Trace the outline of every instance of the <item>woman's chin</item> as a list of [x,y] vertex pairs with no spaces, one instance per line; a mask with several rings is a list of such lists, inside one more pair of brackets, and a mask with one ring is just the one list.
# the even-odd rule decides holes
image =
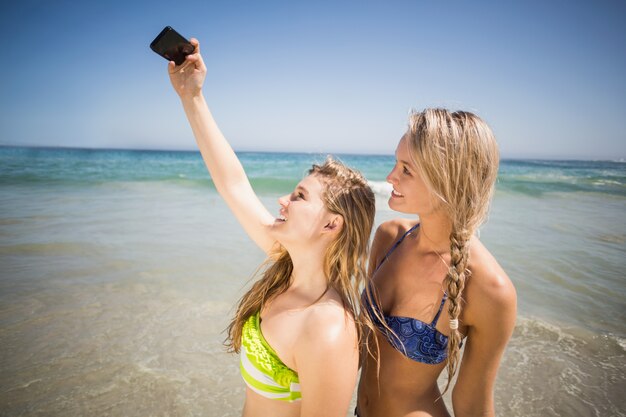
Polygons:
[[397,200],[401,199],[392,195],[388,200],[388,204],[389,208],[395,211],[405,212],[402,209],[402,205],[400,201]]
[[407,214],[416,214],[416,211],[408,209],[403,203],[403,197],[399,197],[391,196],[388,201],[388,205],[391,210]]

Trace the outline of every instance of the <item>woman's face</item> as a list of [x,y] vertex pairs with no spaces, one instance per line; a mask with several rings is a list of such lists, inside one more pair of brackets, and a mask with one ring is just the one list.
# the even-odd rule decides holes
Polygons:
[[395,153],[396,163],[394,167],[387,177],[387,181],[394,187],[388,202],[391,209],[404,213],[417,214],[421,216],[431,213],[436,210],[439,205],[437,197],[434,194],[427,186],[419,174],[417,169],[409,153],[409,143],[406,135],[401,138]]
[[330,230],[327,226],[336,216],[327,209],[322,199],[322,194],[324,190],[324,185],[316,175],[309,175],[300,182],[292,193],[279,198],[280,210],[280,215],[276,220],[272,228],[274,238],[285,246],[292,246],[288,243],[296,243],[300,244],[314,241],[326,232]]

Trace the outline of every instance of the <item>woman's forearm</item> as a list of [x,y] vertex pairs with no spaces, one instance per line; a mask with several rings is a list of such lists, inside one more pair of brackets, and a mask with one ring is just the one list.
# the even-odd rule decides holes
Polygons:
[[216,123],[210,111],[202,94],[191,97],[180,98],[204,161],[210,173],[212,179],[219,193],[225,197],[232,190],[234,185],[247,183],[248,179],[242,166],[234,151],[223,135]]

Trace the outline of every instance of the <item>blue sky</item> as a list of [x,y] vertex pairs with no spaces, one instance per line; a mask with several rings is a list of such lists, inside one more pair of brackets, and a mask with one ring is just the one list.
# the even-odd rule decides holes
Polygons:
[[528,1],[511,2],[483,1],[418,1],[254,2],[250,1],[146,2],[57,2],[28,0],[0,5],[0,40],[4,54],[0,71],[0,144],[145,149],[195,149],[195,144],[179,102],[167,79],[166,62],[148,48],[150,41],[167,24],[186,36],[199,38],[208,71],[204,94],[220,126],[236,150],[378,153],[391,154],[405,128],[409,109],[436,106],[475,111],[494,128],[504,158],[618,159],[626,157],[626,9],[624,2]]

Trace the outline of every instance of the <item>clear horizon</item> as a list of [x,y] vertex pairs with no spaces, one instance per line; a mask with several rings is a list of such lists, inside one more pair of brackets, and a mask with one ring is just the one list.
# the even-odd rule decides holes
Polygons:
[[496,134],[503,159],[594,160],[623,160],[626,156],[626,131],[621,120],[626,111],[626,52],[622,46],[626,33],[626,3],[595,3],[554,1],[505,4],[485,1],[436,4],[424,1],[364,2],[255,2],[193,1],[175,9],[169,2],[45,3],[29,1],[0,5],[0,38],[5,51],[14,51],[18,41],[27,47],[13,58],[17,64],[1,66],[0,145],[108,149],[194,150],[196,145],[178,99],[169,83],[165,61],[148,49],[149,42],[168,24],[186,36],[199,38],[208,73],[204,93],[218,122],[234,149],[255,152],[392,154],[406,126],[410,108],[443,107],[473,111],[488,122]]
[[[118,151],[141,152],[170,152],[193,153],[199,153],[198,149],[189,148],[191,149],[141,148],[116,148],[94,147],[62,146],[34,145],[14,145],[0,144],[0,148],[18,148],[31,149],[54,150],[74,150],[97,151]],[[318,152],[296,151],[274,150],[233,149],[237,153],[252,153],[299,154],[303,155],[314,154],[346,155],[351,156],[370,156],[393,157],[394,153],[370,153],[348,152]],[[626,158],[608,159],[584,159],[558,158],[523,156],[517,157],[501,156],[499,161],[547,161],[594,162],[609,162],[622,163],[626,162]]]

